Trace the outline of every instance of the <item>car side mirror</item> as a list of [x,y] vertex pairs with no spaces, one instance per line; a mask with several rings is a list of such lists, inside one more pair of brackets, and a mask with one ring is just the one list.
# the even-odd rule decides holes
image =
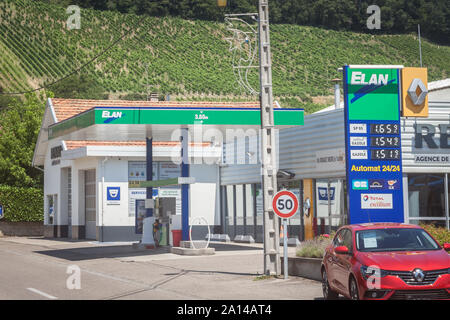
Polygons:
[[334,253],[341,254],[349,254],[349,249],[345,246],[339,246],[337,247],[336,247],[334,251],[336,252]]
[[444,250],[449,251],[450,251],[450,243],[444,243],[444,247],[443,245],[444,249]]

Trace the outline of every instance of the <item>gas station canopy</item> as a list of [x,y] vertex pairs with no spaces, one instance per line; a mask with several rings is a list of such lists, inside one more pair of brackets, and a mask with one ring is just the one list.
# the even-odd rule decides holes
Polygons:
[[[174,139],[173,131],[181,128],[195,129],[193,128],[200,125],[206,130],[211,129],[219,130],[225,137],[226,129],[238,129],[243,130],[260,128],[261,124],[260,109],[256,107],[223,107],[197,106],[193,107],[161,106],[96,106],[90,109],[49,126],[48,131],[48,139],[60,138],[70,140],[106,140],[123,141],[142,140],[150,136],[156,141],[170,141]],[[280,129],[304,124],[304,109],[285,109],[279,108],[274,110],[275,128]]]

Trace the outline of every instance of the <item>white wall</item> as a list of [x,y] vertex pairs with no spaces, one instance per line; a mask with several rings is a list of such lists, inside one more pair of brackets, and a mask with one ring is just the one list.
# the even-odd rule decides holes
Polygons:
[[61,161],[61,163],[56,165],[52,165],[51,152],[51,148],[61,145],[61,141],[50,141],[48,144],[46,154],[44,166],[44,224],[49,224],[48,210],[49,206],[47,196],[56,194],[58,199],[55,207],[56,213],[54,217],[53,224],[60,225],[67,224],[67,215],[63,215],[63,213],[60,208],[61,208],[61,191],[60,187],[61,173],[61,167],[71,165],[65,161]]
[[[46,156],[44,178],[44,193],[46,209],[48,205],[46,195],[58,194],[56,224],[67,225],[67,197],[65,187],[66,180],[61,176],[62,168],[72,168],[72,226],[85,225],[84,170],[96,169],[97,184],[96,188],[97,202],[97,226],[135,226],[134,216],[129,218],[128,209],[128,160],[145,160],[134,158],[112,158],[98,157],[86,157],[73,160],[62,160],[60,165],[51,166],[50,149],[60,144],[60,141],[50,141]],[[206,218],[210,225],[220,225],[220,193],[218,184],[219,170],[217,165],[193,164],[190,168],[190,175],[196,178],[196,183],[191,185],[190,196],[190,208],[191,218],[200,216]],[[120,203],[115,205],[107,204],[106,197],[106,191],[108,186],[121,188],[121,198]],[[45,215],[45,222],[48,223],[48,217]],[[104,175],[104,181],[101,180]]]
[[190,218],[201,217],[205,218],[208,221],[209,225],[220,225],[220,198],[218,182],[218,165],[190,165],[190,176],[196,178],[196,183],[190,186]]
[[[99,171],[97,177],[97,183],[99,192],[97,195],[98,213],[97,226],[134,226],[134,217],[128,217],[128,160],[108,159],[104,162],[104,158],[98,158]],[[107,204],[107,187],[120,187],[120,204]],[[104,183],[102,187],[102,177],[104,174]]]

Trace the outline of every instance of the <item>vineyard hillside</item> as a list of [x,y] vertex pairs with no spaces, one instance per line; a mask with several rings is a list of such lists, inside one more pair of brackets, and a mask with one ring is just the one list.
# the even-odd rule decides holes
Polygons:
[[[69,30],[66,25],[69,15],[65,7],[31,0],[2,0],[0,4],[0,85],[3,92],[21,92],[45,86],[81,67],[113,44],[109,50],[81,69],[80,73],[94,77],[112,98],[150,91],[179,100],[255,100],[255,96],[249,96],[237,83],[233,72],[230,45],[225,39],[231,36],[224,23],[167,17],[162,18],[88,9],[81,9],[80,29]],[[277,24],[271,27],[274,95],[283,106],[303,106],[309,112],[332,103],[332,79],[340,76],[336,69],[345,64],[401,64],[407,66],[419,66],[418,40],[414,35],[378,35],[330,30],[313,27]],[[430,81],[450,77],[450,47],[437,45],[423,39],[423,65],[428,67]],[[257,76],[254,72],[250,77],[250,82],[257,89]]]

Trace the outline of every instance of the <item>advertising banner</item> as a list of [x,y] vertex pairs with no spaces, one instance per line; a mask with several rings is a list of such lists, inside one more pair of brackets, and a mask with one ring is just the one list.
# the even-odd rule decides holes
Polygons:
[[404,222],[402,183],[401,136],[400,119],[400,112],[401,90],[400,76],[401,66],[344,66],[344,82],[346,149],[346,168],[347,176],[349,220],[351,224],[373,222]]
[[170,162],[161,162],[160,164],[159,179],[162,180],[168,180],[166,179],[176,178],[181,176],[181,170],[180,165]]
[[[128,164],[128,180],[131,181],[146,181],[146,162],[144,161],[129,161]],[[153,180],[157,180],[158,176],[158,164],[157,162],[153,162]]]

